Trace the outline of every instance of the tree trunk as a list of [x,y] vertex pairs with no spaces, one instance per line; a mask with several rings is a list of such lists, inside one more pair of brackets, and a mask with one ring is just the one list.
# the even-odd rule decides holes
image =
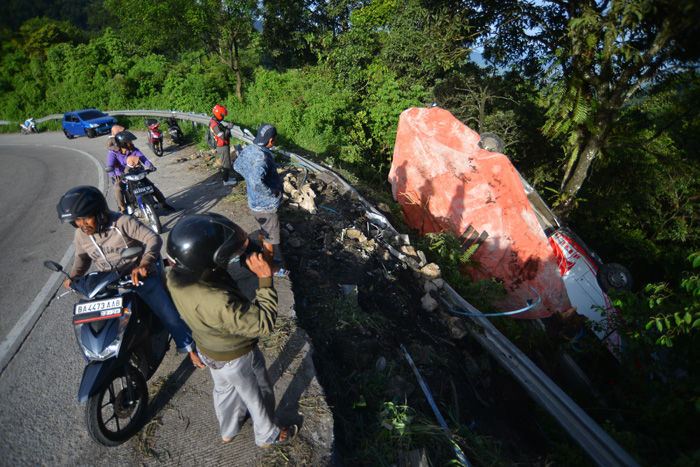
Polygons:
[[599,155],[601,144],[598,138],[590,137],[578,158],[569,177],[565,181],[561,193],[567,197],[561,204],[554,209],[556,213],[562,220],[566,219],[575,206],[576,197],[587,177],[590,168],[593,162]]
[[233,68],[235,72],[237,80],[236,90],[238,99],[242,101],[242,79],[239,66],[239,60],[238,41],[234,40],[234,51],[233,64]]

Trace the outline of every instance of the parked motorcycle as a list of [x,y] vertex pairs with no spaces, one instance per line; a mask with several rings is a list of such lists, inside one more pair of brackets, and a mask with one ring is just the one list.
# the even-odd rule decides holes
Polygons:
[[173,143],[178,145],[178,146],[182,145],[184,141],[184,137],[182,131],[179,126],[176,119],[172,116],[165,119],[164,123],[168,126],[168,131]]
[[159,128],[159,121],[156,119],[145,119],[144,122],[148,129],[148,144],[150,148],[157,157],[161,157],[163,154],[163,132]]
[[[155,171],[155,166],[148,170],[139,165],[139,168],[130,168],[128,173],[123,174],[121,178],[125,186],[124,193],[127,211],[127,213],[136,217],[151,228],[155,233],[160,234],[162,230],[161,223],[155,209],[156,204],[158,203],[154,195],[154,188],[147,178],[147,173]],[[114,172],[114,167],[108,166],[104,169],[108,172]]]
[[[142,428],[147,413],[148,399],[147,381],[155,372],[162,361],[169,347],[169,333],[157,316],[135,292],[130,273],[115,270],[90,273],[71,280],[71,290],[58,297],[75,292],[83,296],[74,306],[73,321],[77,342],[87,361],[78,392],[79,403],[86,403],[85,418],[87,430],[94,441],[105,446],[114,446],[124,443]],[[143,251],[142,246],[127,248],[122,254],[123,259],[137,258]],[[43,266],[67,275],[60,264],[52,261],[45,261]]]
[[38,133],[38,129],[36,127],[36,123],[35,123],[33,118],[28,118],[25,122],[20,124],[21,133],[25,135],[31,133]]

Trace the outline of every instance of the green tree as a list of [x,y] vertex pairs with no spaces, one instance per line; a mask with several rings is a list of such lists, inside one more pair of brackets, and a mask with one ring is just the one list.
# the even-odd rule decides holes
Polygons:
[[595,246],[604,258],[622,262],[635,270],[635,279],[642,283],[677,279],[688,252],[700,249],[700,236],[697,229],[700,224],[700,166],[698,158],[700,143],[700,119],[695,116],[700,105],[700,81],[695,71],[671,77],[655,86],[647,86],[639,97],[633,100],[621,111],[615,136],[594,166],[595,176],[581,189],[580,196],[586,199],[568,218],[580,234]]
[[565,153],[564,168],[559,189],[564,201],[556,208],[564,218],[575,205],[576,197],[590,173],[591,166],[614,140],[621,109],[645,87],[657,80],[693,65],[700,56],[700,5],[694,0],[665,1],[657,0],[585,0],[559,1],[509,0],[494,2],[482,1],[483,12],[494,19],[494,34],[485,45],[485,56],[500,63],[516,65],[523,71],[540,77],[545,87],[544,99],[548,120],[542,131],[550,137],[562,139]]
[[277,68],[297,67],[316,62],[316,57],[312,51],[311,44],[314,40],[315,35],[319,33],[320,24],[323,20],[319,10],[322,2],[318,0],[303,0],[299,1],[277,0],[264,0],[262,11],[262,47],[267,55],[266,62]]
[[107,0],[105,4],[120,20],[120,25],[126,37],[137,41],[151,50],[169,51],[188,50],[199,48],[219,58],[236,78],[236,95],[242,99],[242,77],[240,59],[240,49],[249,43],[254,30],[253,26],[258,14],[258,3],[254,0],[172,0],[160,2],[145,2],[137,0]]

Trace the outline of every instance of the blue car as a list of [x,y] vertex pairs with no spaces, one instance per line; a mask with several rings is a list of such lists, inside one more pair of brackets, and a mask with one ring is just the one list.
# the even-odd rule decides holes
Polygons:
[[64,114],[62,122],[63,132],[68,139],[72,139],[76,136],[87,136],[90,138],[100,135],[109,133],[111,129],[117,122],[115,118],[95,109],[86,109],[77,111],[69,112]]

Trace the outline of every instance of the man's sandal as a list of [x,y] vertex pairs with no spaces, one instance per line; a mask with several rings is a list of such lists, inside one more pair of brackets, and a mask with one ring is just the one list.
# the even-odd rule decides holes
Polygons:
[[275,447],[286,445],[290,444],[295,437],[298,431],[297,425],[289,425],[291,426],[282,427],[278,436],[276,440],[266,445],[261,446],[262,448]]

